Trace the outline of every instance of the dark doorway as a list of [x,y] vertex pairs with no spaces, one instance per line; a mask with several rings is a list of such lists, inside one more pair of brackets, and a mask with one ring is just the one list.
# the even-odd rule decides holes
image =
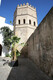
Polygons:
[[0,43],[0,57],[2,53],[2,45]]

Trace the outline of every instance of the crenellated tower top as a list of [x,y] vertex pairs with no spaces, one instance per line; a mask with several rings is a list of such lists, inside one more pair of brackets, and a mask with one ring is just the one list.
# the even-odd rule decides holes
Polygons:
[[28,6],[29,7],[36,10],[36,8],[34,7],[35,6],[29,5],[29,3],[24,4],[26,3],[22,4],[19,5],[18,3],[17,8],[26,7]]
[[[26,24],[29,24],[28,19],[31,20],[31,24],[34,25],[36,23],[36,28],[37,26],[37,17],[36,8],[31,5],[28,4],[30,3],[25,3],[27,4],[23,3],[23,4],[18,5],[20,4],[18,4],[14,13],[14,19],[16,18],[16,20],[14,20],[14,24],[15,25],[19,23],[17,22],[19,18],[21,20],[22,18],[26,20]],[[23,25],[23,21],[21,21],[21,25],[22,23]],[[34,21],[35,23],[33,23]]]

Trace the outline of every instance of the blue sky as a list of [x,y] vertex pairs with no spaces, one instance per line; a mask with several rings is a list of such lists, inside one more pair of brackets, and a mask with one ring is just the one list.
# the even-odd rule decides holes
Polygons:
[[27,2],[36,8],[37,14],[38,24],[39,24],[48,12],[51,8],[53,5],[53,0],[1,0],[0,12],[0,16],[7,18],[6,19],[6,23],[8,23],[9,24],[11,20],[13,23],[13,18],[14,12],[18,4],[20,5],[21,4],[25,3],[26,5]]

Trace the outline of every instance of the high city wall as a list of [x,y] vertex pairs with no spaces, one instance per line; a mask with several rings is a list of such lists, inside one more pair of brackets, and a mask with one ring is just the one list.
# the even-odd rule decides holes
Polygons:
[[[42,21],[39,25],[35,31],[28,40],[27,43],[27,51],[29,52],[26,53],[30,59],[32,59],[39,68],[46,73],[51,76],[52,75],[53,77],[53,6],[51,9]],[[25,48],[25,50],[26,50],[25,46],[23,49]]]

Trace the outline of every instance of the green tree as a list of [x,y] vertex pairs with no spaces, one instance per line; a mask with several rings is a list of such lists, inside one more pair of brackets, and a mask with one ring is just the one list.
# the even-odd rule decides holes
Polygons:
[[6,47],[7,45],[8,50],[9,50],[11,46],[11,42],[8,40],[11,39],[11,38],[14,34],[12,30],[11,30],[6,26],[5,26],[1,28],[1,30],[3,37],[3,42]]
[[[8,51],[9,50],[11,46],[12,48],[13,60],[16,60],[16,49],[15,44],[18,43],[19,43],[20,39],[19,37],[18,39],[18,37],[14,35],[13,31],[12,31],[7,27],[5,26],[1,28],[1,31],[3,35],[3,41],[4,45],[8,47]],[[21,44],[22,44],[22,43],[21,42]]]
[[[12,50],[13,60],[16,60],[17,57],[16,56],[17,50],[15,44],[17,43],[18,44],[20,40],[21,39],[16,36],[12,36],[10,40],[9,38],[10,44],[11,42]],[[18,52],[19,54],[19,51]]]

